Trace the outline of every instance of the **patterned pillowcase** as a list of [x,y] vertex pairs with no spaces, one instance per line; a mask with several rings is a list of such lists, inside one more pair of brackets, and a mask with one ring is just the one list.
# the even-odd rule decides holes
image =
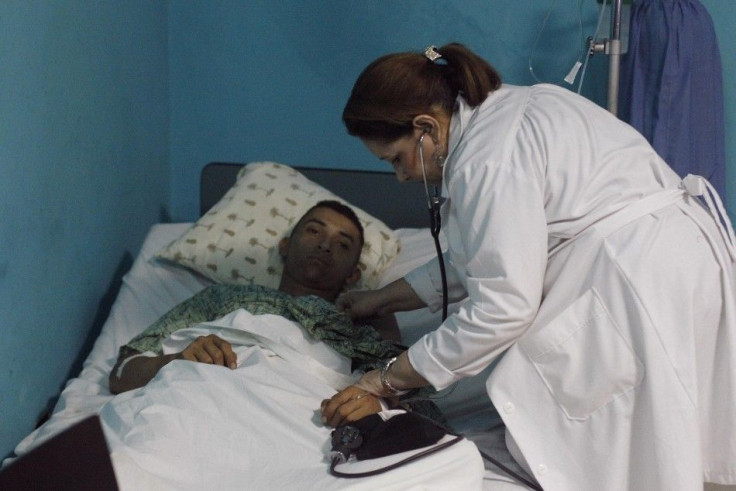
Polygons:
[[283,265],[277,246],[280,240],[288,234],[301,216],[316,203],[323,200],[337,200],[352,207],[364,227],[365,241],[359,263],[362,276],[355,288],[377,288],[380,274],[399,253],[399,240],[385,224],[311,181],[296,170],[285,165],[268,162],[248,164],[240,171],[236,182],[220,201],[179,238],[156,254],[158,258],[170,260],[187,267],[219,283],[238,284],[256,284],[277,288],[280,282]]

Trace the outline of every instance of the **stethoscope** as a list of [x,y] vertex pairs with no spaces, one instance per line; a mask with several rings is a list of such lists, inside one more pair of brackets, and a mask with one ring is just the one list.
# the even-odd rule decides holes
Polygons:
[[[430,216],[430,231],[433,238],[438,259],[441,275],[443,294],[443,300],[442,321],[444,322],[447,317],[448,301],[448,291],[444,260],[440,244],[439,237],[441,226],[441,219],[440,212],[441,202],[438,187],[434,185],[434,194],[430,195],[423,154],[423,141],[425,137],[431,130],[430,128],[425,128],[418,141],[417,145],[426,197]],[[479,450],[483,458],[491,462],[508,475],[518,480],[532,489],[541,491],[541,487],[535,483],[527,479],[494,458]]]
[[438,259],[440,270],[442,286],[442,318],[443,322],[447,318],[448,300],[448,291],[444,260],[439,239],[441,227],[441,219],[440,212],[441,202],[438,187],[434,185],[434,194],[430,195],[428,182],[426,175],[425,164],[423,154],[423,141],[425,137],[431,130],[430,128],[425,128],[418,141],[417,147],[422,170],[422,175],[430,218],[430,232],[433,238]]

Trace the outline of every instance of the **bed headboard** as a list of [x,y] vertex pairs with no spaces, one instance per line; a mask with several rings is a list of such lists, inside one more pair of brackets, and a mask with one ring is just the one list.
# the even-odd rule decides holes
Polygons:
[[[392,229],[403,228],[425,228],[429,226],[429,218],[423,185],[419,183],[399,183],[393,172],[295,167],[309,179],[321,185],[350,203],[361,208],[381,220]],[[208,164],[202,169],[200,181],[200,216],[214,206],[235,182],[237,174],[245,164],[212,162]]]

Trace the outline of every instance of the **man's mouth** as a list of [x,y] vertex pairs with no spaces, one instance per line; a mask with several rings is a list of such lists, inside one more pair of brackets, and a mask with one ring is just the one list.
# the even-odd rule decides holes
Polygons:
[[315,265],[322,268],[327,267],[331,264],[325,259],[315,256],[308,256],[307,260],[309,264]]

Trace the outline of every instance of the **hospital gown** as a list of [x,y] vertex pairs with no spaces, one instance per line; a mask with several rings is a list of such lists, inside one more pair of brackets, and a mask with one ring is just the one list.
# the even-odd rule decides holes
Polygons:
[[351,358],[361,368],[372,367],[381,360],[397,355],[401,351],[393,342],[381,339],[373,327],[366,325],[354,325],[347,315],[338,311],[332,303],[314,295],[297,297],[263,286],[253,285],[212,285],[178,305],[120,349],[124,359],[135,352],[162,354],[162,341],[175,331],[220,318],[242,307],[253,315],[272,314],[281,316],[298,323],[314,338],[324,342],[341,354]]
[[[172,309],[128,343],[120,348],[121,359],[129,358],[138,353],[161,355],[163,351],[163,342],[170,335],[178,330],[215,320],[241,308],[254,315],[271,314],[278,315],[297,323],[313,338],[324,343],[339,353],[351,359],[355,370],[365,371],[376,368],[385,360],[398,355],[404,348],[391,341],[381,339],[377,331],[370,325],[355,325],[345,313],[338,311],[333,303],[314,295],[296,297],[267,287],[256,285],[229,285],[219,284],[210,286]],[[403,405],[446,425],[448,421],[432,400],[413,400]],[[432,390],[423,389],[417,393],[409,393],[403,399],[414,399],[417,395],[428,396],[433,394]]]

